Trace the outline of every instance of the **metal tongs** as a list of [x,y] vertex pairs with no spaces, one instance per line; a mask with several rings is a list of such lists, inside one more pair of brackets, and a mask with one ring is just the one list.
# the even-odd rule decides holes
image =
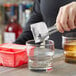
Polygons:
[[[42,43],[43,41],[48,39],[49,37],[49,35],[51,35],[58,31],[55,24],[51,27],[47,28],[46,24],[44,23],[43,22],[41,26],[41,23],[40,26],[38,25],[40,27],[37,27],[37,23],[36,25],[34,24],[35,25],[31,25],[31,30],[36,44],[37,43]],[[47,31],[43,33],[43,30],[41,33],[40,30],[38,28],[39,28],[43,25],[45,25],[41,28],[41,30],[44,26],[45,28],[44,32],[46,29]]]

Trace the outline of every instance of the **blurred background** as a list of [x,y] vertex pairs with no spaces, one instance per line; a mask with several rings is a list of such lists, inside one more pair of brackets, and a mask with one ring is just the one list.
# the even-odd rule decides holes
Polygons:
[[32,8],[34,1],[32,0],[0,0],[0,44],[5,43],[10,43],[16,40],[19,35],[21,34],[26,23],[30,17],[30,14],[32,10]]

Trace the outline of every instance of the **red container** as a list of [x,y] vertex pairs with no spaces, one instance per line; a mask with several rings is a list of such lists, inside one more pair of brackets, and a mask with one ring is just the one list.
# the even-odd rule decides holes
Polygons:
[[27,51],[26,50],[26,46],[24,45],[10,44],[2,44],[0,47],[0,65],[11,67],[17,67],[28,62]]

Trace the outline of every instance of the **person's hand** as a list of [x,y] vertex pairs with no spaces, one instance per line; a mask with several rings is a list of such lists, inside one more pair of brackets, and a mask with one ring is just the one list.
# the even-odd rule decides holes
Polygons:
[[65,31],[70,31],[71,29],[75,29],[76,27],[76,2],[71,2],[73,3],[70,3],[61,7],[58,14],[56,21],[56,26],[59,32],[63,33]]

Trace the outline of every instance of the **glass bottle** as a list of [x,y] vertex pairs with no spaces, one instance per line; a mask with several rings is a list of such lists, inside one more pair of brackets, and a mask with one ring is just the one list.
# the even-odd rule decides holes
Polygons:
[[16,16],[13,16],[9,21],[8,25],[6,26],[4,32],[4,37],[3,35],[4,39],[4,43],[11,43],[15,41],[22,32],[22,28],[18,22],[16,20]]

